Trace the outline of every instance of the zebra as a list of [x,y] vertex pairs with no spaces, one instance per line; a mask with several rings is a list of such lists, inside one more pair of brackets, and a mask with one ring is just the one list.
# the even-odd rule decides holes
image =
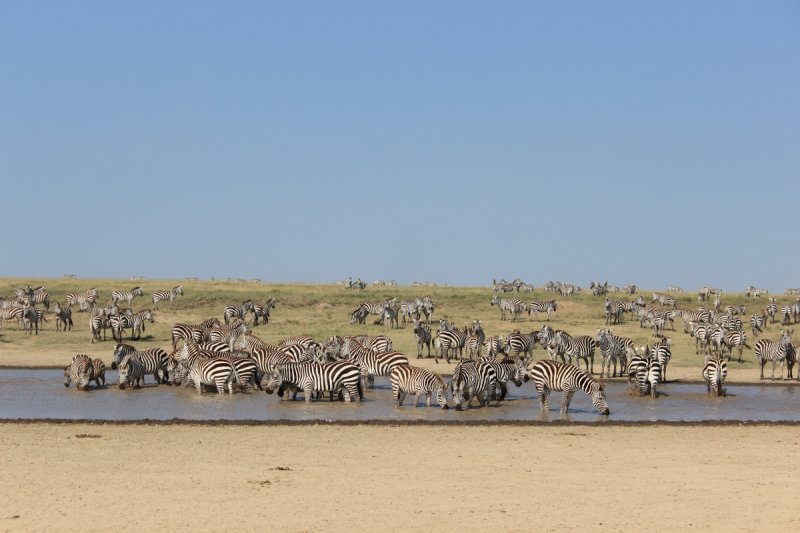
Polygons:
[[763,369],[768,360],[773,362],[772,380],[774,381],[774,375],[776,364],[780,360],[781,366],[780,380],[783,380],[783,366],[792,342],[791,338],[793,331],[789,331],[781,330],[781,338],[777,343],[767,339],[760,339],[755,346],[755,353],[760,369],[760,380],[764,380]]
[[92,288],[87,291],[83,293],[69,293],[66,298],[67,305],[71,308],[75,303],[79,304],[79,309],[83,303],[89,303],[93,304],[98,297],[98,292],[96,288]]
[[571,400],[575,392],[580,389],[589,395],[594,406],[599,410],[601,415],[610,415],[610,410],[607,403],[603,385],[586,372],[574,366],[555,361],[543,360],[534,364],[530,371],[531,377],[535,384],[539,396],[541,412],[547,412],[549,395],[551,391],[562,391],[561,413],[568,414]]
[[635,388],[642,396],[650,395],[655,399],[657,396],[657,388],[661,375],[661,366],[657,358],[651,356],[650,351],[650,346],[645,346],[643,355],[639,355],[634,353],[630,359],[626,372],[628,376],[629,388],[632,384],[632,378],[636,384]]
[[426,323],[430,324],[432,316],[434,312],[434,305],[432,301],[430,301],[430,297],[425,297],[428,299],[423,299],[423,304],[421,308],[420,307],[418,311],[425,315]]
[[216,352],[225,352],[230,353],[234,351],[245,351],[248,353],[252,352],[248,350],[238,350],[234,345],[233,349],[228,343],[215,341],[214,342],[208,341],[210,342],[204,342],[197,345],[199,349],[207,351]]
[[211,318],[197,325],[190,325],[176,324],[172,329],[172,342],[173,350],[175,350],[177,345],[178,340],[182,339],[185,341],[192,340],[198,343],[206,340],[207,330],[221,325],[219,319],[215,318]]
[[727,365],[723,358],[709,358],[705,363],[702,371],[702,375],[707,385],[708,394],[711,395],[713,390],[713,395],[718,396],[723,396],[725,391],[722,387],[727,374]]
[[105,373],[106,367],[102,360],[95,358],[90,360],[92,364],[90,381],[94,381],[97,388],[98,387],[105,386]]
[[264,342],[255,335],[247,334],[243,334],[234,345],[234,349],[247,351],[253,353],[256,349],[263,348],[277,348]]
[[436,287],[437,285],[437,284],[433,282],[427,281],[428,282],[424,282],[424,286],[427,287]]
[[423,358],[423,346],[427,344],[428,353],[428,357],[430,357],[430,348],[432,337],[430,327],[426,324],[422,324],[419,319],[414,319],[414,336],[418,351],[418,359]]
[[380,322],[383,323],[384,321],[384,312],[386,307],[394,307],[394,299],[390,299],[379,303],[370,302],[366,302],[362,303],[359,307],[364,309],[368,314],[380,316]]
[[532,332],[528,334],[522,334],[517,330],[514,331],[506,337],[506,351],[511,357],[516,358],[520,357],[520,354],[523,354],[523,360],[528,361],[533,358],[533,350],[539,341],[539,334]]
[[139,388],[144,382],[145,365],[139,359],[131,355],[126,355],[117,366],[119,376],[118,387],[123,390],[129,385],[135,388]]
[[[630,339],[619,337],[613,335],[613,330],[597,329],[596,345],[600,350],[601,360],[602,360],[600,377],[602,378],[604,374],[609,377],[617,377],[617,361],[619,358],[620,366],[620,376],[626,366],[626,358],[627,348],[634,346]],[[608,376],[611,371],[611,366],[613,362],[613,376]]]
[[[91,343],[93,344],[96,340],[100,341],[100,335],[101,329],[103,334],[103,341],[107,341],[106,330],[110,325],[109,318],[102,314],[98,315],[92,316],[89,321],[91,337]],[[112,337],[114,334],[112,329],[112,331]]]
[[649,353],[658,363],[660,367],[660,381],[666,384],[666,368],[668,363],[671,359],[671,348],[670,350],[671,339],[662,339],[661,341],[653,344],[650,347]]
[[416,300],[410,301],[405,301],[401,303],[400,308],[403,323],[407,322],[406,321],[406,315],[411,319],[416,319],[420,318],[421,309],[423,305],[422,299],[418,298]]
[[198,394],[202,394],[202,385],[212,385],[216,386],[218,394],[224,395],[226,384],[230,394],[233,394],[233,385],[236,380],[236,372],[233,363],[226,359],[218,357],[208,358],[195,357],[188,360],[188,365],[190,369],[189,377],[194,383]]
[[624,285],[623,290],[631,295],[635,293],[639,290],[638,286],[634,285]]
[[431,406],[432,395],[436,394],[439,405],[445,410],[449,409],[446,392],[446,385],[441,375],[423,368],[401,364],[393,367],[390,378],[396,407],[402,406],[406,394],[414,394],[414,408],[416,408],[421,396],[426,395],[427,407]]
[[41,287],[33,290],[32,294],[30,296],[30,301],[31,305],[42,304],[49,312],[50,299],[50,295]]
[[129,291],[122,291],[116,290],[112,292],[112,304],[117,304],[118,301],[126,301],[130,309],[133,299],[137,296],[143,296],[143,292],[141,287],[136,287]]
[[279,342],[278,346],[284,346],[288,345],[297,344],[307,347],[310,345],[315,343],[314,337],[307,335],[301,335],[303,336],[290,337],[283,340]]
[[468,359],[481,358],[482,342],[480,336],[473,332],[468,338],[465,343],[466,350]]
[[721,356],[724,355],[724,349],[726,346],[729,350],[729,356],[728,361],[730,362],[732,355],[732,351],[734,347],[737,347],[739,352],[739,357],[738,362],[741,363],[742,352],[744,347],[750,348],[746,343],[746,333],[740,329],[736,331],[730,331],[724,332],[722,339],[722,352]]
[[754,337],[757,337],[759,333],[761,333],[767,322],[767,318],[766,311],[762,309],[762,313],[760,315],[752,314],[749,321]]
[[666,316],[660,314],[654,313],[649,317],[645,320],[645,326],[649,326],[653,329],[655,337],[663,337],[663,331],[665,327],[666,323]]
[[77,278],[77,276],[73,274],[74,275],[68,275],[64,274],[66,275],[62,275],[61,279],[64,280],[76,280]]
[[89,391],[93,370],[92,361],[89,356],[83,354],[79,354],[73,357],[71,364],[64,367],[64,383],[65,387],[69,387],[70,383],[74,382],[77,390]]
[[141,338],[141,333],[144,329],[143,325],[145,321],[155,322],[151,310],[144,310],[132,315],[125,315],[113,316],[109,318],[109,322],[112,329],[112,334],[117,341],[121,342],[124,329],[131,328],[131,340],[137,340]]
[[22,307],[8,307],[0,309],[0,325],[8,320],[16,319],[18,322],[18,329],[22,329],[24,322],[23,316],[24,312]]
[[497,387],[500,391],[499,397],[494,390],[490,392],[488,400],[503,401],[508,394],[507,381],[512,381],[517,387],[521,386],[523,381],[527,382],[529,379],[526,372],[526,367],[522,361],[517,362],[513,359],[507,358],[503,360],[492,357],[484,357],[479,359],[479,362],[487,363],[492,366],[495,371],[497,378]]
[[711,287],[707,285],[702,287],[701,288],[698,292],[698,301],[705,301],[705,300],[710,298],[711,288]]
[[667,290],[667,292],[683,293],[684,292],[682,288],[678,286],[669,286]]
[[557,311],[557,306],[559,302],[556,300],[549,301],[533,301],[529,304],[528,311],[529,317],[532,313],[538,322],[538,312],[547,312],[547,320],[549,323],[551,316],[551,312]]
[[69,327],[70,331],[73,325],[71,309],[64,307],[62,307],[60,303],[56,301],[53,312],[57,328],[57,331],[61,331],[61,327],[63,323],[63,330],[65,333]]
[[40,328],[40,324],[47,321],[45,313],[43,309],[33,307],[23,306],[23,316],[22,314],[24,330],[28,331],[28,335],[33,334],[34,328],[37,336]]
[[[560,331],[555,334],[554,342],[556,343],[558,352],[566,356],[570,365],[573,357],[575,358],[577,367],[580,368],[580,359],[583,359],[586,365],[586,370],[593,374],[593,368],[595,348],[595,341],[589,336],[581,336],[573,338]],[[591,371],[588,363],[591,358]]]
[[777,313],[778,309],[777,305],[774,297],[770,297],[770,301],[766,307],[766,313],[771,317],[770,323],[775,323],[775,314]]
[[342,354],[357,363],[360,369],[362,380],[362,388],[371,387],[375,376],[389,376],[393,367],[399,364],[408,364],[408,359],[404,354],[394,351],[383,352],[377,353],[353,339],[348,339],[342,349]]
[[605,299],[604,307],[606,319],[606,325],[609,325],[609,322],[613,316],[613,323],[616,324],[622,320],[623,312],[623,307],[619,301],[612,301],[608,296]]
[[793,313],[794,307],[792,303],[783,305],[781,310],[782,314],[782,318],[781,323],[782,326],[791,325],[791,318]]
[[121,365],[124,358],[129,356],[139,361],[142,366],[141,384],[145,384],[144,376],[149,374],[153,376],[157,383],[168,383],[168,377],[167,367],[168,361],[168,355],[163,349],[156,347],[141,351],[137,350],[131,345],[118,343],[115,347],[111,364],[111,369],[116,369]]
[[[463,355],[463,349],[466,342],[470,335],[467,331],[454,330],[449,330],[439,331],[436,338],[436,344],[439,354],[434,358],[437,365],[439,357],[444,357],[447,363],[450,364],[450,350],[458,350],[460,360]],[[453,356],[455,359],[455,352]]]
[[249,280],[249,283],[254,284],[260,284],[261,282],[261,280],[257,278],[254,278]]
[[224,321],[227,326],[232,318],[239,318],[245,320],[248,310],[253,312],[254,306],[252,300],[248,300],[239,305],[229,305],[224,308]]
[[414,281],[412,281],[411,286],[412,287],[421,287],[423,286],[422,283]]
[[[786,358],[788,372],[787,379],[792,379],[793,373],[793,369],[794,365],[798,362],[798,357],[800,354],[800,342],[792,341],[790,344],[788,352]],[[799,370],[797,380],[800,381],[800,372]]]
[[743,315],[746,311],[746,306],[744,305],[740,305],[732,306],[734,305],[730,305],[725,308],[725,313],[728,314]]
[[157,302],[164,300],[169,300],[170,304],[170,310],[172,309],[173,303],[177,295],[184,295],[183,291],[182,286],[176,286],[170,291],[157,291],[153,292],[152,296],[153,306],[153,310],[157,310]]
[[253,309],[253,313],[254,319],[253,325],[256,326],[258,325],[259,318],[262,318],[262,323],[267,324],[269,319],[270,313],[270,309],[275,308],[275,298],[271,298],[263,305],[254,305]]
[[360,324],[364,324],[366,319],[369,314],[368,310],[363,305],[359,305],[359,306],[356,310],[352,312],[350,316],[351,320],[351,325],[355,325],[356,323]]
[[494,367],[489,363],[477,361],[462,361],[456,367],[449,385],[456,411],[461,411],[463,402],[467,401],[467,407],[470,407],[473,399],[477,399],[481,407],[488,406],[489,400],[488,396],[497,388],[497,376]]
[[511,321],[513,322],[515,314],[515,309],[521,309],[521,300],[515,298],[513,299],[502,299],[495,295],[490,302],[492,306],[496,305],[500,308],[501,314],[501,320],[506,320],[506,311],[511,311],[512,315]]
[[271,374],[265,390],[269,395],[282,388],[286,383],[304,391],[306,403],[311,402],[312,393],[316,391],[329,391],[336,394],[341,389],[345,394],[345,402],[351,401],[360,402],[363,394],[358,366],[350,362],[342,361],[328,364],[304,363],[293,363],[276,365]]
[[397,315],[398,315],[398,310],[394,307],[388,307],[388,306],[384,308],[384,313],[383,317],[384,321],[384,326],[388,325],[392,329],[395,327],[399,327]]
[[714,306],[714,311],[715,313],[719,312],[719,311],[721,304],[721,295],[715,293],[713,302]]
[[208,336],[208,340],[212,342],[226,342],[233,350],[233,346],[237,338],[244,333],[249,333],[252,331],[241,319],[237,319],[230,324],[227,324],[218,328],[212,328]]
[[244,279],[240,278],[237,278],[232,281],[234,283],[245,283],[246,281]]
[[661,294],[656,292],[657,293],[653,293],[652,302],[658,301],[664,306],[669,306],[674,310],[677,303],[677,298],[673,296]]
[[506,354],[504,346],[503,338],[499,336],[493,336],[486,339],[483,344],[486,351],[487,356],[494,357]]

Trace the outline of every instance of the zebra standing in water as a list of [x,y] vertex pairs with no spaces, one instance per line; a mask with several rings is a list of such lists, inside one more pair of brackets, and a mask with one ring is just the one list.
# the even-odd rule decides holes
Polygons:
[[530,372],[536,386],[540,401],[540,408],[542,412],[548,412],[548,399],[551,391],[562,391],[561,413],[568,413],[571,400],[575,392],[580,389],[589,395],[594,406],[599,410],[602,415],[608,415],[610,411],[606,399],[603,385],[587,373],[574,366],[555,361],[543,360],[534,364]]
[[538,312],[547,312],[547,321],[549,322],[551,316],[551,312],[557,311],[558,300],[553,300],[551,301],[532,301],[529,306],[528,311],[529,317],[532,313],[538,322]]
[[87,355],[80,354],[73,357],[72,363],[64,368],[65,387],[69,387],[70,383],[74,382],[77,389],[87,391],[89,390],[93,370],[92,361]]
[[704,365],[702,372],[703,377],[707,385],[708,394],[711,395],[713,390],[713,395],[718,396],[723,396],[725,391],[722,387],[727,374],[727,366],[723,358],[709,358]]
[[391,383],[396,407],[402,406],[406,394],[414,394],[414,408],[416,408],[420,398],[425,394],[427,401],[427,407],[431,406],[432,395],[436,394],[439,405],[446,411],[449,407],[447,403],[446,387],[443,378],[438,374],[423,368],[400,364],[394,367],[391,373]]
[[500,308],[501,314],[501,320],[506,320],[506,311],[510,311],[512,315],[511,321],[515,321],[515,314],[518,314],[521,309],[522,301],[516,298],[510,299],[502,299],[495,295],[490,302],[492,306],[496,305]]
[[143,296],[143,292],[141,287],[136,287],[129,291],[122,291],[116,290],[112,292],[112,305],[116,305],[118,301],[126,301],[130,309],[133,299],[137,296]]
[[152,296],[153,306],[153,310],[157,310],[157,303],[160,301],[164,301],[169,300],[170,304],[170,310],[172,309],[173,303],[177,295],[184,295],[183,291],[182,286],[178,286],[169,291],[155,291]]
[[227,326],[232,318],[239,318],[244,322],[248,310],[253,312],[254,306],[252,300],[248,300],[239,305],[229,305],[224,308],[224,321]]
[[167,367],[168,361],[168,355],[163,349],[156,347],[141,351],[136,350],[132,345],[120,343],[115,346],[111,366],[112,369],[117,369],[123,359],[128,356],[138,360],[143,367],[141,379],[142,384],[144,384],[144,375],[152,374],[157,383],[168,383]]
[[399,352],[393,351],[377,353],[359,343],[355,339],[350,339],[343,347],[342,354],[356,362],[360,369],[362,380],[362,388],[373,388],[374,376],[386,376],[390,375],[393,368],[398,365],[402,364],[409,365],[408,360],[406,356]]
[[358,366],[348,361],[343,361],[329,364],[301,363],[293,363],[278,365],[274,368],[269,378],[265,391],[269,394],[291,386],[304,391],[305,401],[310,404],[313,393],[319,391],[337,393],[341,390],[345,393],[345,402],[351,401],[360,402],[362,395],[361,381]]
[[650,346],[644,346],[644,354],[635,354],[631,357],[626,371],[627,373],[629,386],[631,386],[633,378],[636,384],[636,388],[642,396],[650,395],[655,399],[657,396],[657,386],[660,380],[661,374],[661,366],[657,358],[651,356],[650,351]]
[[463,401],[467,401],[467,407],[471,407],[472,399],[477,399],[481,407],[488,406],[489,398],[484,396],[489,394],[497,388],[497,375],[492,365],[485,362],[465,361],[458,364],[455,369],[449,385],[452,395],[456,410],[461,412]]
[[670,349],[671,339],[662,339],[660,342],[652,344],[650,347],[650,353],[653,358],[658,361],[660,368],[660,381],[666,384],[666,368],[668,363],[671,359],[671,351]]
[[755,352],[760,369],[760,380],[764,380],[763,369],[768,360],[773,362],[772,377],[774,381],[774,374],[777,362],[780,361],[781,365],[781,370],[780,379],[783,380],[783,370],[784,362],[788,354],[791,347],[792,337],[793,331],[786,331],[782,330],[780,339],[777,343],[767,339],[761,339],[756,343]]

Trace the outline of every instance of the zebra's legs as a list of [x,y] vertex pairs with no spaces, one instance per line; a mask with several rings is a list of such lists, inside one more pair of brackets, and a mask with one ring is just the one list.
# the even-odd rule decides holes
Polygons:
[[395,398],[395,403],[396,407],[401,407],[405,398],[405,392],[404,392],[398,388],[395,392],[394,394]]
[[[420,397],[425,393],[419,391],[415,394],[414,403],[414,408],[417,408]],[[428,399],[428,408],[430,405],[430,399]]]
[[572,397],[576,390],[566,390],[566,388],[563,392],[561,408],[561,413],[566,414],[568,413]]
[[541,412],[548,412],[548,401],[550,390],[545,384],[539,392],[540,400],[540,408]]

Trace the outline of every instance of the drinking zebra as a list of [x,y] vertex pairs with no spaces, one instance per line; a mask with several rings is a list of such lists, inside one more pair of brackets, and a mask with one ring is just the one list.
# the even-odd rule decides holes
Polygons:
[[529,317],[532,313],[538,322],[538,312],[547,312],[547,321],[549,321],[551,317],[551,313],[557,311],[558,300],[552,300],[550,301],[533,301],[529,304],[528,311]]
[[170,304],[170,310],[172,309],[173,303],[177,295],[184,295],[183,291],[182,286],[178,286],[169,291],[157,291],[153,292],[152,296],[153,306],[153,310],[157,310],[157,303],[160,301],[164,301],[169,300]]
[[513,359],[508,358],[504,359],[499,359],[492,357],[483,357],[478,360],[491,365],[495,371],[497,378],[497,387],[500,392],[499,397],[495,391],[490,391],[489,400],[503,401],[508,394],[507,382],[512,381],[517,387],[521,386],[523,381],[528,381],[527,371],[523,361],[518,362]]
[[456,367],[449,385],[456,411],[461,411],[463,402],[467,401],[467,407],[471,407],[472,400],[477,399],[481,407],[488,406],[489,400],[488,395],[497,388],[497,376],[493,366],[485,362],[467,361],[462,361]]
[[227,326],[232,318],[239,318],[244,321],[248,311],[253,311],[254,307],[252,300],[248,300],[239,305],[229,305],[224,308],[224,321]]
[[328,364],[304,363],[293,363],[278,365],[274,368],[269,378],[265,391],[270,394],[289,385],[304,391],[305,401],[310,402],[314,391],[338,393],[340,390],[344,393],[346,402],[354,401],[359,403],[363,394],[361,386],[359,367],[351,362],[341,361]]
[[401,407],[407,393],[415,395],[413,408],[416,408],[421,397],[425,394],[427,407],[431,406],[432,395],[436,394],[439,405],[446,411],[449,407],[447,401],[446,388],[443,378],[439,374],[420,367],[415,367],[405,364],[401,364],[393,367],[390,378],[396,407]]
[[777,343],[767,339],[761,339],[756,343],[755,352],[760,369],[760,380],[764,380],[763,370],[764,366],[768,361],[772,361],[773,365],[771,379],[774,380],[774,374],[777,362],[780,361],[781,367],[780,379],[783,380],[783,370],[784,362],[790,349],[793,331],[787,331],[781,330],[781,338]]
[[139,388],[144,382],[145,365],[140,360],[130,355],[123,358],[117,366],[119,376],[118,387],[123,390],[129,385],[134,388]]
[[156,347],[141,351],[137,350],[131,345],[119,343],[115,346],[113,354],[111,365],[112,370],[120,366],[123,359],[128,356],[138,360],[142,367],[141,383],[144,384],[144,375],[152,375],[157,383],[168,383],[168,377],[167,367],[168,361],[168,355],[163,349]]
[[93,367],[91,358],[86,355],[80,354],[73,357],[72,363],[64,368],[64,385],[68,388],[71,382],[75,383],[76,389],[81,390],[88,391],[91,383]]
[[727,375],[727,366],[723,358],[709,358],[706,362],[702,371],[702,375],[707,385],[708,394],[711,395],[713,389],[713,395],[718,396],[723,396],[725,391],[722,386]]
[[608,415],[610,411],[606,399],[603,385],[587,373],[574,366],[555,361],[543,360],[534,364],[529,373],[536,386],[540,402],[540,409],[543,413],[548,411],[548,400],[551,391],[562,391],[561,413],[568,413],[572,397],[577,390],[582,390],[589,395],[594,406],[599,410],[602,415]]
[[116,290],[112,292],[112,305],[116,305],[118,301],[123,301],[127,302],[130,309],[133,299],[137,296],[143,296],[143,292],[141,287],[136,287],[129,291],[122,291]]

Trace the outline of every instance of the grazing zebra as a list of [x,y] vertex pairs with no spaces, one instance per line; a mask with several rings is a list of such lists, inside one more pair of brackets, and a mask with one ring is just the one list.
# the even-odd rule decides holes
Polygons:
[[363,305],[359,305],[359,306],[355,311],[351,313],[350,318],[351,316],[351,325],[357,324],[364,324],[366,319],[369,314],[368,310]]
[[547,312],[547,321],[549,322],[551,316],[551,312],[557,311],[558,300],[552,300],[550,301],[532,301],[528,307],[528,311],[529,317],[532,313],[538,322],[538,312]]
[[112,305],[116,305],[118,301],[126,301],[130,309],[133,299],[137,296],[143,296],[143,292],[141,287],[136,287],[129,291],[122,291],[116,290],[112,292]]
[[521,300],[515,298],[513,299],[502,299],[495,295],[490,302],[492,306],[496,305],[500,308],[501,314],[501,320],[506,320],[506,311],[511,311],[512,315],[511,321],[515,321],[515,312],[518,316],[522,304]]
[[772,375],[771,379],[774,380],[774,375],[776,364],[780,360],[781,366],[780,380],[783,380],[783,370],[784,362],[790,349],[793,331],[787,331],[781,330],[781,338],[777,343],[767,339],[761,339],[756,343],[755,352],[760,369],[760,380],[764,380],[763,369],[767,361],[772,361],[773,365]]
[[149,374],[153,376],[157,383],[163,383],[167,382],[168,378],[167,366],[168,362],[168,355],[163,349],[156,347],[141,351],[136,350],[132,345],[118,343],[115,347],[111,364],[111,369],[116,369],[120,366],[123,359],[128,356],[138,360],[143,367],[141,379],[141,383],[144,384],[144,376]]
[[56,301],[53,312],[57,328],[57,331],[61,331],[61,327],[63,323],[63,330],[65,333],[69,327],[70,331],[73,325],[71,309],[62,306]]
[[762,309],[762,314],[758,315],[752,314],[750,318],[750,323],[754,337],[757,337],[759,333],[761,333],[767,322],[767,318],[766,311]]
[[172,340],[173,352],[176,348],[178,340],[182,339],[185,341],[204,342],[211,328],[220,327],[220,321],[216,318],[210,318],[202,323],[195,325],[190,325],[176,324],[172,329]]
[[153,310],[157,310],[157,303],[160,301],[164,301],[169,300],[170,304],[170,310],[172,309],[173,303],[177,295],[184,295],[183,291],[182,286],[176,286],[170,291],[155,291],[152,296],[153,306]]
[[599,410],[602,415],[608,415],[610,411],[606,399],[603,385],[587,373],[574,366],[555,361],[543,360],[534,364],[530,372],[538,393],[540,402],[540,408],[541,412],[547,412],[549,395],[551,391],[562,391],[561,413],[567,414],[574,393],[580,389],[589,395],[594,406]]
[[254,321],[253,325],[256,326],[258,325],[259,318],[262,318],[262,323],[267,324],[269,319],[270,313],[270,309],[275,308],[275,298],[271,298],[263,305],[254,305],[253,310]]
[[218,328],[212,328],[208,335],[208,340],[212,342],[220,342],[227,343],[232,349],[236,340],[241,335],[247,333],[251,333],[251,331],[241,319],[237,319],[230,324],[227,324]]
[[722,386],[727,375],[727,366],[723,358],[709,358],[706,362],[702,371],[702,375],[707,385],[708,394],[711,395],[713,389],[713,395],[718,396],[723,396],[725,391]]
[[[580,359],[583,359],[586,365],[586,370],[593,374],[593,368],[595,348],[595,341],[589,336],[581,336],[573,338],[560,331],[555,333],[554,341],[559,354],[563,354],[567,359],[570,365],[574,356],[576,366],[580,369]],[[591,358],[591,370],[588,362]]]
[[344,398],[346,402],[354,401],[359,403],[363,394],[361,384],[360,374],[358,366],[350,362],[341,361],[328,364],[304,363],[293,363],[276,365],[270,375],[265,391],[270,394],[286,385],[290,385],[304,391],[305,401],[311,402],[312,394],[317,391],[337,393],[341,390],[345,394]]
[[418,349],[418,359],[423,358],[423,346],[427,344],[428,353],[428,357],[430,357],[430,348],[432,337],[430,326],[421,323],[420,319],[414,319],[414,336]]
[[[539,334],[532,332],[528,334],[522,334],[517,330],[514,331],[506,337],[506,351],[512,358],[519,358],[521,353],[524,360],[529,362],[533,357],[533,350],[539,341]],[[494,355],[487,353],[487,355]]]
[[84,303],[89,304],[94,304],[94,303],[98,297],[98,292],[96,288],[92,288],[87,291],[83,293],[69,293],[66,298],[67,305],[71,308],[75,303],[79,304],[79,309],[82,311],[81,307]]
[[467,340],[470,335],[466,327],[464,332],[456,329],[450,330],[439,331],[436,337],[436,347],[439,355],[435,355],[435,363],[438,364],[439,357],[444,357],[447,363],[450,364],[450,350],[454,351],[453,357],[456,358],[455,351],[458,350],[459,359],[463,358],[463,349]]
[[738,305],[734,306],[730,305],[725,308],[725,313],[728,314],[743,315],[746,311],[746,306],[744,305]]
[[746,343],[746,333],[740,329],[736,331],[730,331],[724,332],[721,342],[722,348],[720,356],[724,356],[724,348],[727,347],[729,351],[729,357],[728,361],[730,362],[732,355],[732,351],[734,347],[738,348],[739,354],[738,362],[741,363],[742,352],[744,347],[750,348]]
[[635,388],[643,396],[650,395],[655,399],[657,396],[657,388],[661,375],[661,366],[657,358],[651,356],[650,351],[650,346],[645,346],[643,355],[633,354],[628,364],[627,371],[629,386],[632,386],[632,379],[636,384]]
[[426,395],[427,407],[431,406],[432,395],[436,394],[439,405],[446,411],[449,407],[447,401],[446,386],[442,377],[438,374],[423,368],[400,364],[394,367],[390,376],[396,408],[402,406],[406,394],[414,394],[414,408],[416,408],[421,396]]
[[677,286],[669,286],[667,290],[667,292],[671,292],[682,293],[684,292],[682,288]]
[[769,302],[766,307],[766,311],[770,318],[770,323],[775,323],[775,315],[778,311],[778,307],[775,302],[775,298],[771,297]]
[[456,367],[449,385],[452,395],[456,410],[461,412],[463,402],[467,401],[467,407],[471,407],[472,399],[477,399],[481,407],[488,406],[490,394],[497,388],[497,375],[492,365],[484,362],[477,361],[462,361]]
[[248,300],[239,305],[229,305],[224,308],[224,321],[227,326],[232,318],[239,318],[244,321],[248,311],[253,311],[254,307],[252,300]]
[[72,363],[64,368],[64,385],[68,388],[71,382],[75,383],[76,389],[81,390],[88,391],[90,386],[90,382],[92,378],[93,367],[91,358],[86,355],[80,354],[73,357]]

